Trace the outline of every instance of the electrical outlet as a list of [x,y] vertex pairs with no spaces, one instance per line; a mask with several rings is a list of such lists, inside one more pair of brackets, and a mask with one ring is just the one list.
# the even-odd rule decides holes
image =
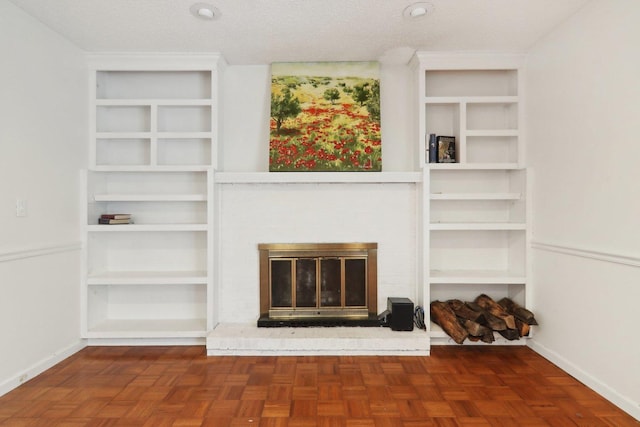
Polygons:
[[27,200],[18,198],[17,200],[16,198],[16,216],[19,217],[26,217],[27,215]]

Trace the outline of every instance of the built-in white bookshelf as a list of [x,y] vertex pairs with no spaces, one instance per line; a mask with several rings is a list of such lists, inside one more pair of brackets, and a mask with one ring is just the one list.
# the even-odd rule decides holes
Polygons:
[[[422,222],[419,238],[418,280],[423,303],[427,312],[431,301],[452,299],[471,300],[483,293],[495,298],[509,297],[526,306],[528,277],[529,216],[528,180],[521,132],[522,116],[522,57],[509,55],[454,55],[417,52],[412,62],[416,75],[416,90],[418,102],[416,139],[418,167],[423,169],[420,207]],[[430,134],[456,137],[456,163],[429,163],[428,142]],[[436,324],[432,323],[428,326],[432,344],[453,343]]]
[[[219,127],[216,102],[217,96],[216,78],[217,66],[207,69],[195,63],[205,63],[205,58],[184,58],[185,66],[179,65],[180,58],[166,58],[177,62],[169,69],[152,69],[154,61],[159,67],[165,65],[153,57],[146,58],[151,65],[143,64],[137,69],[126,69],[133,63],[144,61],[144,57],[138,58],[128,57],[112,58],[115,66],[91,70],[92,89],[95,96],[92,100],[92,116],[94,124],[91,129],[94,141],[91,162],[92,166],[139,166],[150,167],[210,166],[216,163],[216,132]],[[219,60],[218,56],[209,60],[214,62]],[[188,70],[189,63],[197,67]]]
[[[412,184],[417,193],[417,286],[414,303],[428,309],[430,301],[454,298],[469,300],[482,293],[498,298],[508,296],[526,307],[529,276],[529,180],[524,155],[522,132],[522,58],[509,55],[444,55],[418,52],[412,62],[416,76],[415,164],[407,170],[366,173],[281,173],[218,170],[221,128],[220,77],[225,64],[220,55],[89,55],[90,96],[90,166],[83,176],[86,198],[84,205],[83,336],[90,339],[205,339],[217,323],[215,280],[219,255],[216,233],[220,229],[217,187],[231,189],[240,184],[325,184]],[[427,142],[430,133],[456,137],[456,163],[428,163]],[[132,224],[99,225],[100,214],[130,213]],[[432,343],[446,343],[442,331],[427,322]]]
[[[217,255],[214,250],[214,215],[213,176],[216,165],[220,122],[218,105],[220,97],[219,79],[225,63],[219,55],[107,55],[89,55],[90,105],[90,165],[83,178],[86,195],[84,206],[83,336],[92,339],[204,339],[215,324],[213,277]],[[98,219],[102,214],[130,214],[132,222],[125,224],[99,224]]]

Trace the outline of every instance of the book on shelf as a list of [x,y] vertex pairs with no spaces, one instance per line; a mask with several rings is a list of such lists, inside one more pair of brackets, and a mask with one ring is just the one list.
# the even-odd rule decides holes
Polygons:
[[131,214],[103,214],[99,217],[102,219],[111,219],[118,220],[125,219],[129,219],[131,218]]
[[431,163],[436,163],[438,162],[437,139],[436,134],[430,134],[428,138],[428,162]]
[[101,224],[106,224],[110,225],[115,224],[130,224],[132,220],[128,219],[113,219],[99,218],[98,223]]
[[98,220],[98,224],[109,224],[107,225],[116,224],[128,224],[132,223],[130,214],[102,214]]
[[456,163],[456,151],[455,136],[437,136],[437,146],[438,150],[437,163]]

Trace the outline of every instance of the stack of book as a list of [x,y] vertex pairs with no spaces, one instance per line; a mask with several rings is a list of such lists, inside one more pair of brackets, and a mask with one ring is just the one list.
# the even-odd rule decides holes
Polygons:
[[97,222],[100,224],[130,224],[132,223],[130,214],[102,214]]

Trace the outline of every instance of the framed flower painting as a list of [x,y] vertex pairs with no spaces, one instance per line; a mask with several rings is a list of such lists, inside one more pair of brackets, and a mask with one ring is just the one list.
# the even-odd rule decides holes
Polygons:
[[269,170],[273,172],[300,171],[381,171],[380,90],[379,67],[377,62],[320,62],[316,63],[272,63],[270,130]]

